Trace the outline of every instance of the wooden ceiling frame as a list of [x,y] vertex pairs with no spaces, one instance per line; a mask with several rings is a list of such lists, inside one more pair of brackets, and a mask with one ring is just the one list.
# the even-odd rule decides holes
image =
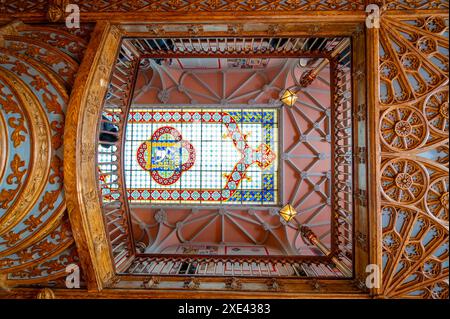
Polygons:
[[[153,26],[156,21],[169,23],[172,19],[155,19],[147,24],[140,25],[120,23],[116,24],[102,21],[98,22],[77,77],[68,110],[65,132],[65,156],[64,171],[67,177],[66,182],[67,205],[88,289],[91,292],[104,290],[105,297],[112,288],[133,289],[145,287],[149,279],[129,276],[117,276],[114,269],[98,197],[97,182],[95,171],[95,144],[100,110],[106,89],[101,83],[110,77],[121,37],[138,37],[148,33],[139,32],[139,28]],[[298,36],[333,37],[346,36],[351,38],[353,43],[353,74],[363,73],[365,67],[364,60],[365,56],[364,43],[365,39],[362,22],[365,15],[352,13],[344,19],[341,12],[337,15],[320,15],[313,23],[309,17],[296,16],[294,24],[292,17],[282,15],[270,18],[270,24],[261,21],[261,16],[258,23],[245,25],[250,31],[243,30],[243,34],[254,36]],[[271,293],[271,297],[296,297],[300,296],[323,297],[368,297],[368,292],[364,287],[366,265],[369,263],[369,246],[367,242],[358,246],[355,241],[355,278],[341,280],[319,279],[276,279],[275,287],[285,287],[275,293]],[[186,278],[185,283],[178,278],[163,278],[168,282],[178,281],[181,286],[175,289],[193,289],[198,293],[203,290],[207,297],[223,296],[223,289],[229,290],[227,284],[230,278],[218,277],[194,279]],[[227,26],[224,32],[207,32],[204,23],[187,21],[182,23],[178,20],[174,25],[179,26],[179,31],[164,36],[190,37],[203,36],[234,36],[233,19],[227,20],[227,16],[220,16],[219,22]],[[355,232],[359,238],[368,238],[368,218],[363,199],[355,209]],[[365,86],[358,85],[356,77],[353,78],[353,106],[365,104]],[[260,285],[266,284],[266,291],[274,291],[264,278],[244,278],[238,286],[244,288],[240,296],[254,297],[255,291],[244,289],[247,282],[259,281]],[[169,295],[172,289],[164,288],[164,284],[159,284],[161,288],[150,291],[141,289],[138,295],[151,297],[160,297]],[[198,289],[208,282],[205,289]],[[193,34],[192,29],[200,31]],[[360,176],[362,181],[367,176]],[[355,184],[355,190],[360,188]],[[207,25],[212,24],[210,19]],[[357,133],[354,138],[358,140]]]
[[94,30],[76,79],[66,114],[64,149],[64,165],[66,201],[72,228],[88,290],[98,291],[103,289],[114,276],[115,271],[105,229],[102,210],[98,198],[96,166],[96,150],[97,130],[100,118],[100,108],[107,89],[107,85],[120,44],[120,33],[118,28],[106,22],[98,22]]
[[[88,290],[54,289],[57,298],[118,298],[195,297],[224,298],[228,297],[271,298],[277,297],[318,298],[349,298],[386,297],[383,286],[362,292],[366,275],[364,266],[370,263],[382,266],[382,237],[381,218],[382,196],[380,189],[382,152],[379,134],[379,60],[380,30],[374,28],[364,29],[363,24],[367,16],[364,11],[366,4],[375,3],[381,5],[387,3],[382,12],[382,16],[398,19],[413,19],[437,16],[444,18],[448,16],[448,1],[430,2],[438,5],[435,9],[426,4],[415,4],[411,2],[388,0],[355,0],[356,8],[337,8],[319,9],[303,8],[296,10],[285,8],[269,11],[258,8],[239,11],[220,8],[201,10],[194,8],[180,10],[160,7],[140,11],[131,9],[119,12],[83,9],[81,15],[81,22],[97,22],[97,26],[80,71],[73,93],[67,118],[65,145],[67,157],[65,167],[66,183],[71,185],[66,186],[67,207],[71,212],[71,221],[82,262],[83,271],[87,278]],[[149,26],[139,32],[147,36],[149,32],[158,34],[159,24],[186,24],[186,36],[196,36],[195,28],[188,27],[200,24],[222,23],[229,26],[228,35],[248,35],[255,31],[239,29],[249,23],[268,25],[267,31],[257,31],[264,36],[271,34],[293,34],[307,36],[319,34],[331,36],[336,34],[352,36],[353,42],[354,78],[354,104],[357,108],[358,117],[367,118],[367,132],[368,176],[358,176],[360,190],[358,199],[361,203],[358,208],[362,211],[355,223],[355,246],[357,259],[355,281],[347,280],[296,280],[293,285],[297,288],[286,291],[254,292],[229,290],[225,291],[209,291],[185,288],[153,290],[148,279],[146,289],[106,288],[114,277],[104,242],[105,236],[98,227],[99,218],[95,179],[89,169],[95,170],[91,159],[96,156],[92,144],[96,137],[86,126],[94,127],[97,120],[87,114],[86,109],[88,94],[89,87],[100,75],[108,75],[108,68],[114,61],[109,55],[118,47],[118,30],[105,20],[115,24],[131,23],[136,24],[145,23]],[[0,7],[0,24],[16,19],[29,23],[48,23],[47,15],[50,8],[46,4],[34,7],[7,9],[4,3]],[[11,291],[9,297],[34,298],[39,290],[34,288],[18,288]],[[106,88],[91,91],[92,101],[98,98],[102,99]],[[110,48],[106,56],[107,65],[99,63],[101,52],[104,48]],[[64,14],[49,21],[56,22],[64,19]],[[414,286],[428,290],[423,282]],[[124,34],[132,34],[131,30],[123,30]],[[102,66],[100,74],[96,73],[98,66]],[[85,183],[94,181],[89,189]],[[7,4],[16,3],[20,1],[10,0]],[[386,152],[390,157],[399,155]],[[49,1],[51,7],[56,1]],[[105,257],[106,265],[101,261]]]
[[[338,66],[337,57],[336,46],[331,45],[330,48],[326,48],[333,42],[345,41],[343,39],[323,38],[323,42],[319,47],[322,49],[316,51],[312,51],[299,49],[298,52],[291,52],[295,50],[286,50],[275,48],[273,52],[259,53],[260,57],[269,58],[275,57],[282,58],[286,58],[287,56],[296,57],[302,56],[302,58],[306,56],[310,57],[327,59],[325,63],[330,65],[332,77],[330,80],[331,83],[330,88],[331,101],[333,102],[336,91],[340,90],[334,83],[336,82],[335,77],[341,76],[345,77],[345,74],[339,74],[336,69],[337,64]],[[155,49],[149,52],[145,51],[141,52],[141,58],[151,58],[174,57],[178,57],[182,54],[189,57],[226,57],[233,56],[241,58],[257,55],[258,53],[253,53],[247,50],[241,50],[241,53],[229,53],[229,50],[223,49],[221,52],[213,52],[209,53],[207,48],[202,52],[185,52],[181,53],[169,52],[165,53]],[[315,260],[329,262],[331,258],[339,254],[344,255],[344,253],[338,251],[338,245],[336,244],[338,237],[339,220],[335,216],[331,216],[330,225],[330,229],[332,240],[330,251],[326,256],[271,256],[270,258],[274,261],[281,260],[285,261],[286,260]],[[223,44],[227,44],[226,41],[228,39],[228,49],[233,46],[233,39],[235,48],[236,46],[236,42],[242,46],[246,46],[241,42],[243,38],[236,39],[231,37],[231,38],[218,38]],[[244,38],[249,45],[254,39],[255,46],[261,39],[261,44],[263,39],[268,43],[272,40],[287,39],[278,37],[264,38]],[[333,212],[335,206],[334,193],[339,192],[338,188],[332,189],[330,199]],[[152,254],[146,253],[145,256],[150,257],[156,257],[154,258],[165,256],[176,257],[170,254]],[[331,169],[331,184],[334,185],[334,177],[337,173],[334,166]],[[140,41],[140,38],[127,38],[126,41],[131,43]],[[287,40],[286,44],[280,47],[284,47],[290,41],[297,43],[300,38],[293,38]],[[208,38],[208,45],[210,41],[212,46],[217,43],[215,38]],[[196,40],[206,42],[205,38],[192,39],[193,44],[198,44]],[[226,256],[211,256],[211,259],[226,259]],[[337,133],[331,133],[331,145],[334,145],[334,137]],[[177,208],[167,204],[162,204],[162,208]],[[256,256],[241,256],[242,260],[254,258]],[[197,257],[201,258],[205,256],[189,255],[189,258],[193,258]],[[351,77],[350,71],[341,71]],[[175,42],[181,38],[170,38]],[[333,115],[331,115],[331,122],[335,121]],[[146,40],[151,41],[155,38],[147,38],[146,36]],[[241,209],[244,209],[248,206],[242,205]],[[263,51],[260,49],[254,49],[258,52]],[[233,205],[233,207],[240,207],[241,205]],[[347,45],[350,46],[349,41],[346,40]],[[312,81],[315,79],[315,75],[310,80]],[[137,50],[139,50],[138,46],[134,44]],[[334,150],[330,153],[337,154]],[[348,136],[352,136],[352,133],[348,133]],[[332,162],[338,162],[335,158]],[[139,255],[138,257],[143,257],[143,255]],[[263,260],[269,258],[260,258]],[[178,207],[178,203],[174,205]],[[350,233],[349,237],[353,237]],[[347,273],[351,273],[350,269]],[[333,108],[338,108],[338,105]],[[328,44],[323,45],[324,42]],[[175,37],[178,34],[174,34]],[[185,37],[183,40],[187,40]],[[341,108],[345,108],[343,105]],[[176,256],[179,258],[182,256]],[[307,229],[306,227],[302,229]]]

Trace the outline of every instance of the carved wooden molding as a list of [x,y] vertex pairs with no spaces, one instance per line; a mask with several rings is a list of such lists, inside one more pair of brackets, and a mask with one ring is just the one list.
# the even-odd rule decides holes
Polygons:
[[24,24],[20,21],[14,21],[6,25],[0,27],[0,47],[2,47],[4,43],[3,36],[8,35],[15,35],[18,33],[18,29]]
[[58,22],[64,15],[66,6],[69,4],[69,0],[50,0],[48,4],[47,15],[47,17],[50,22]]
[[[448,69],[449,62],[448,51],[448,16],[417,11],[417,15],[382,16],[381,29],[368,29],[368,85],[369,95],[374,97],[368,102],[370,142],[369,149],[370,180],[368,209],[373,212],[371,216],[371,263],[382,265],[382,287],[371,289],[373,295],[394,298],[448,298],[448,268],[444,267],[448,259],[448,157],[435,154],[448,148]],[[399,9],[405,4],[386,1],[387,6]],[[427,76],[418,70],[426,70]]]
[[[98,197],[95,156],[96,146],[91,142],[96,140],[97,130],[101,105],[107,87],[103,85],[109,77],[119,45],[120,37],[115,27],[106,22],[99,22],[93,32],[91,41],[79,70],[77,79],[74,86],[74,93],[68,107],[65,130],[64,153],[64,162],[65,186],[68,210],[83,268],[87,278],[88,288],[101,290],[111,279],[114,275],[114,268],[103,221],[103,217]],[[91,101],[100,102],[95,104]]]
[[33,166],[28,168],[27,178],[17,198],[12,205],[0,219],[0,235],[4,234],[17,224],[30,210],[34,206],[44,187],[50,170],[49,164],[51,155],[50,126],[45,113],[36,97],[26,85],[13,73],[0,68],[0,78],[7,83],[16,91],[16,95],[23,109],[29,116],[31,131],[31,137],[34,142],[35,151],[31,155]]

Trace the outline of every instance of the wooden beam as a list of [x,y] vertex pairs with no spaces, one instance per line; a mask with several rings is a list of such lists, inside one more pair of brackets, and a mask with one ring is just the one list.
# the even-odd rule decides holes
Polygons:
[[[338,282],[335,280],[322,281],[304,280],[302,284],[297,285],[297,292],[290,289],[284,289],[276,291],[252,291],[214,290],[192,289],[187,288],[183,289],[178,288],[174,289],[146,289],[142,288],[136,289],[132,288],[128,289],[121,288],[107,289],[100,291],[91,291],[84,289],[52,289],[56,299],[192,299],[194,298],[205,299],[295,299],[367,299],[371,296],[357,291],[350,280],[346,280]],[[41,290],[40,288],[16,288],[8,291],[4,290],[0,290],[0,299],[35,299]]]
[[352,38],[352,77],[353,99],[353,152],[354,156],[353,165],[353,185],[354,189],[353,202],[354,211],[353,216],[353,230],[354,272],[355,278],[361,285],[365,285],[365,280],[367,276],[366,267],[369,262],[369,211],[367,205],[367,199],[360,194],[367,194],[367,190],[369,183],[368,163],[367,162],[367,152],[361,154],[360,149],[367,149],[368,138],[366,133],[367,129],[367,115],[368,101],[369,97],[366,92],[366,86],[361,84],[368,80],[366,60],[366,36],[364,28],[361,24],[361,32],[354,34]]
[[96,163],[96,144],[99,115],[103,99],[107,88],[105,84],[108,80],[119,48],[120,36],[118,29],[107,22],[99,22],[93,32],[76,80],[73,89],[67,112],[64,136],[64,164],[65,188],[68,212],[83,271],[86,276],[88,290],[101,290],[111,279],[115,272],[104,224],[97,186]]
[[[366,82],[367,88],[367,107],[368,113],[367,128],[368,150],[368,175],[371,182],[368,183],[368,204],[369,220],[370,264],[379,265],[380,283],[381,286],[382,261],[381,234],[381,223],[380,200],[381,202],[379,187],[381,162],[380,143],[378,135],[379,129],[378,101],[379,87],[379,63],[378,59],[379,51],[379,29],[375,28],[366,28],[366,44],[367,78]],[[380,288],[375,287],[371,289],[372,296],[378,296],[380,293]]]

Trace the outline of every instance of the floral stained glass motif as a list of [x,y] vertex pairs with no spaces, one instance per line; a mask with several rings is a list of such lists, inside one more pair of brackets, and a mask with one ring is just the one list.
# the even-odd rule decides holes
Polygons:
[[187,108],[168,111],[156,109],[132,110],[128,118],[125,152],[125,174],[129,201],[135,202],[172,203],[197,204],[201,203],[220,204],[278,204],[277,174],[278,170],[278,110],[274,108],[266,109],[206,109],[200,110]]

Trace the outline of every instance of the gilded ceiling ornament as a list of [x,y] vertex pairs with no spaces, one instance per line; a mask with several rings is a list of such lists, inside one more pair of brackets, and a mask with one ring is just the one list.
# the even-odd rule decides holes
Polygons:
[[367,148],[365,147],[357,147],[355,154],[356,158],[356,162],[362,164],[366,163],[367,153]]
[[359,104],[357,108],[357,117],[358,121],[365,121],[367,117],[367,107],[365,103],[361,103],[363,104]]
[[20,146],[22,142],[24,142],[28,133],[28,131],[25,126],[24,117],[23,111],[12,94],[9,94],[4,97],[0,95],[0,105],[4,111],[8,114],[15,114],[19,115],[15,117],[10,117],[7,122],[10,127],[14,129],[10,137],[13,142],[14,147],[16,148]]
[[200,280],[199,282],[198,278],[189,278],[191,279],[186,279],[184,283],[184,287],[188,289],[198,289],[200,286]]
[[168,0],[167,3],[172,9],[176,9],[181,5],[182,1],[180,0]]

